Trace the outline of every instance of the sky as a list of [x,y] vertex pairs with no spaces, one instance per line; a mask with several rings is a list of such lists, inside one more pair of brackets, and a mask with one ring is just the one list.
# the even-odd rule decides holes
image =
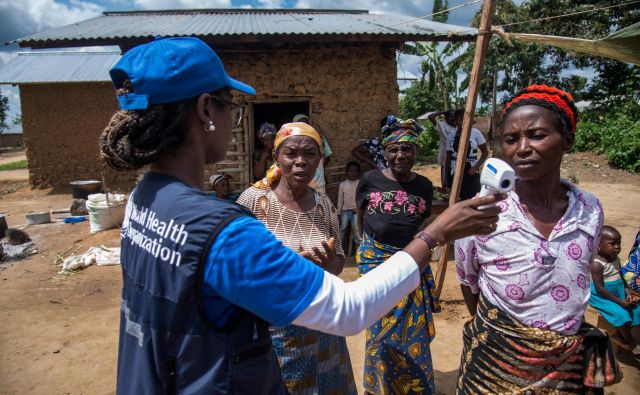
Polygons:
[[[420,17],[430,14],[433,6],[433,0],[275,0],[0,0],[0,63],[0,67],[14,57],[19,49],[16,44],[2,45],[13,40],[46,30],[99,16],[103,11],[114,11],[193,8],[292,8],[343,9],[364,9],[374,12],[412,17]],[[451,12],[448,23],[465,26],[469,26],[473,15],[482,3],[475,3]],[[20,112],[19,94],[18,88],[0,84],[0,89],[9,99],[9,121]],[[401,56],[400,66],[418,76],[420,71],[420,59],[410,56]],[[466,3],[470,0],[449,0],[450,7]]]
[[[18,48],[17,44],[1,45],[28,35],[96,17],[105,11],[149,10],[195,8],[300,8],[331,9],[362,9],[377,13],[392,14],[410,17],[424,17],[431,13],[434,0],[216,0],[0,0],[0,68],[17,54]],[[463,26],[470,26],[473,16],[483,3],[478,1],[450,12],[448,23]],[[9,97],[9,121],[20,112],[19,94],[18,88],[6,85],[0,85],[3,94]],[[421,59],[411,55],[399,55],[399,67],[419,77]],[[449,7],[455,7],[469,2],[471,0],[449,0]],[[593,75],[593,70],[585,70],[582,74]],[[406,87],[409,83],[400,82],[400,88]],[[525,0],[515,0],[517,4]]]

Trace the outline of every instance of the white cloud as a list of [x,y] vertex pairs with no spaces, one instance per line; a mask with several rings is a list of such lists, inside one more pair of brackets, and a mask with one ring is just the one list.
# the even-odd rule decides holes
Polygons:
[[260,0],[258,1],[260,9],[261,8],[273,9],[278,8],[283,8],[284,4],[284,0]]
[[51,0],[0,0],[0,41],[5,42],[29,35],[44,30],[73,23],[79,21],[89,19],[98,16],[104,9],[100,6],[91,2],[76,0],[71,0],[68,5]]
[[231,7],[231,0],[133,0],[135,8],[155,10],[170,9],[208,8],[227,8]]
[[[373,13],[379,13],[400,15],[412,17],[422,17],[431,14],[433,7],[433,0],[399,0],[395,1],[381,0],[354,0],[347,2],[343,0],[298,0],[295,4],[294,8],[343,9],[361,9],[368,10]],[[469,26],[473,16],[482,3],[475,3],[453,11],[449,15],[449,19],[448,23],[464,26]],[[469,1],[470,0],[449,0],[449,7],[451,8]]]

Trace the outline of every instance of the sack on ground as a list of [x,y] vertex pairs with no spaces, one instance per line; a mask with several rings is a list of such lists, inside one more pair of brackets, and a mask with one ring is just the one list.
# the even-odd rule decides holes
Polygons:
[[119,226],[123,223],[126,201],[126,195],[122,194],[109,194],[107,199],[107,195],[102,193],[89,195],[86,204],[89,215],[91,233],[94,233],[114,228]]

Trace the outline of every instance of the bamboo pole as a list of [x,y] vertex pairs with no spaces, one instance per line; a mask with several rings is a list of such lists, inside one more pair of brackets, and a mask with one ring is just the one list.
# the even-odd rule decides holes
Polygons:
[[[472,120],[475,109],[477,94],[480,82],[485,56],[491,36],[491,26],[497,0],[484,0],[483,9],[481,19],[476,45],[464,116],[463,123],[459,145],[453,183],[451,191],[449,204],[452,205],[457,202],[467,155],[467,148],[469,141]],[[438,264],[437,279],[435,294],[436,300],[440,297],[444,282],[446,271],[449,246],[447,243],[443,248]]]

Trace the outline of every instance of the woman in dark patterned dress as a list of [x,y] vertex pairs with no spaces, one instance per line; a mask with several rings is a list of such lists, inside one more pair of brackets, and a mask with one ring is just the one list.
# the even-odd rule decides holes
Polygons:
[[[422,223],[430,215],[433,189],[432,184],[427,178],[413,172],[417,151],[416,139],[422,130],[412,119],[404,121],[390,115],[382,129],[382,143],[389,168],[382,170],[371,170],[362,177],[356,195],[358,210],[359,229],[363,230],[363,239],[356,258],[360,273],[364,274],[378,266],[391,255],[405,247],[419,230]],[[367,330],[366,353],[364,371],[364,389],[372,394],[435,394],[435,388],[429,344],[435,334],[432,316],[433,301],[431,294],[434,284],[431,270],[428,266],[421,276],[420,286],[405,298],[390,312]]]

